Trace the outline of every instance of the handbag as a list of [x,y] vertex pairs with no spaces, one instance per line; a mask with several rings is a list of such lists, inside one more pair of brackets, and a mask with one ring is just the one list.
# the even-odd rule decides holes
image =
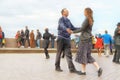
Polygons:
[[2,43],[5,44],[5,39],[2,39]]

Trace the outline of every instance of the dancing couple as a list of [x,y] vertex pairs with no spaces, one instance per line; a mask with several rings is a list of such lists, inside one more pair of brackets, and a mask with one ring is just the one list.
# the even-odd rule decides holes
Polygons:
[[[102,68],[100,68],[100,67],[95,60],[91,55],[92,43],[92,27],[94,22],[93,17],[93,12],[91,8],[85,8],[84,12],[85,18],[86,16],[85,20],[80,28],[75,28],[67,17],[68,17],[69,13],[69,12],[65,7],[61,12],[62,16],[59,20],[58,25],[58,32],[57,47],[57,51],[55,63],[55,70],[59,72],[62,72],[63,71],[60,66],[61,53],[64,51],[67,61],[68,65],[68,67],[71,73],[76,73],[80,75],[86,75],[86,65],[89,63],[93,64],[97,69],[98,73],[98,77],[100,77],[102,74]],[[80,41],[78,49],[75,60],[77,62],[82,65],[82,69],[81,71],[77,71],[72,61],[71,46],[70,41],[71,43],[70,35],[73,33],[79,33],[79,32],[81,33],[80,37]]]

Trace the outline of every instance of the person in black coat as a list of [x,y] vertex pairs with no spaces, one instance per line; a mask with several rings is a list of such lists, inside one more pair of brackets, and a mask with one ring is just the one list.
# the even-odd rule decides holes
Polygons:
[[24,48],[25,42],[24,43],[25,40],[25,34],[23,30],[22,28],[21,33],[21,43]]
[[[26,28],[25,33],[25,39],[24,43],[26,43],[27,40],[28,43],[29,48],[30,47],[30,43],[29,36],[29,31],[28,26],[24,27]],[[25,47],[25,44],[24,45]]]
[[44,38],[43,42],[43,46],[46,58],[47,59],[51,58],[50,57],[48,53],[48,50],[47,50],[49,46],[50,40],[49,40],[51,37],[51,33],[50,35],[49,31],[47,27],[45,30],[45,33],[43,35],[43,40]]
[[114,40],[115,52],[114,56],[113,61],[114,62],[118,64],[120,64],[120,60],[119,62],[120,56],[120,23],[118,23],[117,26],[116,30],[115,28],[114,36]]

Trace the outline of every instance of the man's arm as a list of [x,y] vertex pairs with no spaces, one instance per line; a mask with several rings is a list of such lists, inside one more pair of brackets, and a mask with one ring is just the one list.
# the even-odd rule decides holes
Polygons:
[[66,20],[63,18],[62,17],[59,21],[59,25],[58,30],[65,31],[67,31],[70,35],[71,33],[72,32],[70,28],[68,28],[68,26],[66,24]]

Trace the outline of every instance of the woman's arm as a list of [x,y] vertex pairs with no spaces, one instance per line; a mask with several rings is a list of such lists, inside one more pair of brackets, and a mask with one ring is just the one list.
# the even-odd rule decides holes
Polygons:
[[84,31],[89,24],[88,19],[85,19],[85,20],[82,25],[82,27],[78,29],[73,31],[73,33],[78,33]]

